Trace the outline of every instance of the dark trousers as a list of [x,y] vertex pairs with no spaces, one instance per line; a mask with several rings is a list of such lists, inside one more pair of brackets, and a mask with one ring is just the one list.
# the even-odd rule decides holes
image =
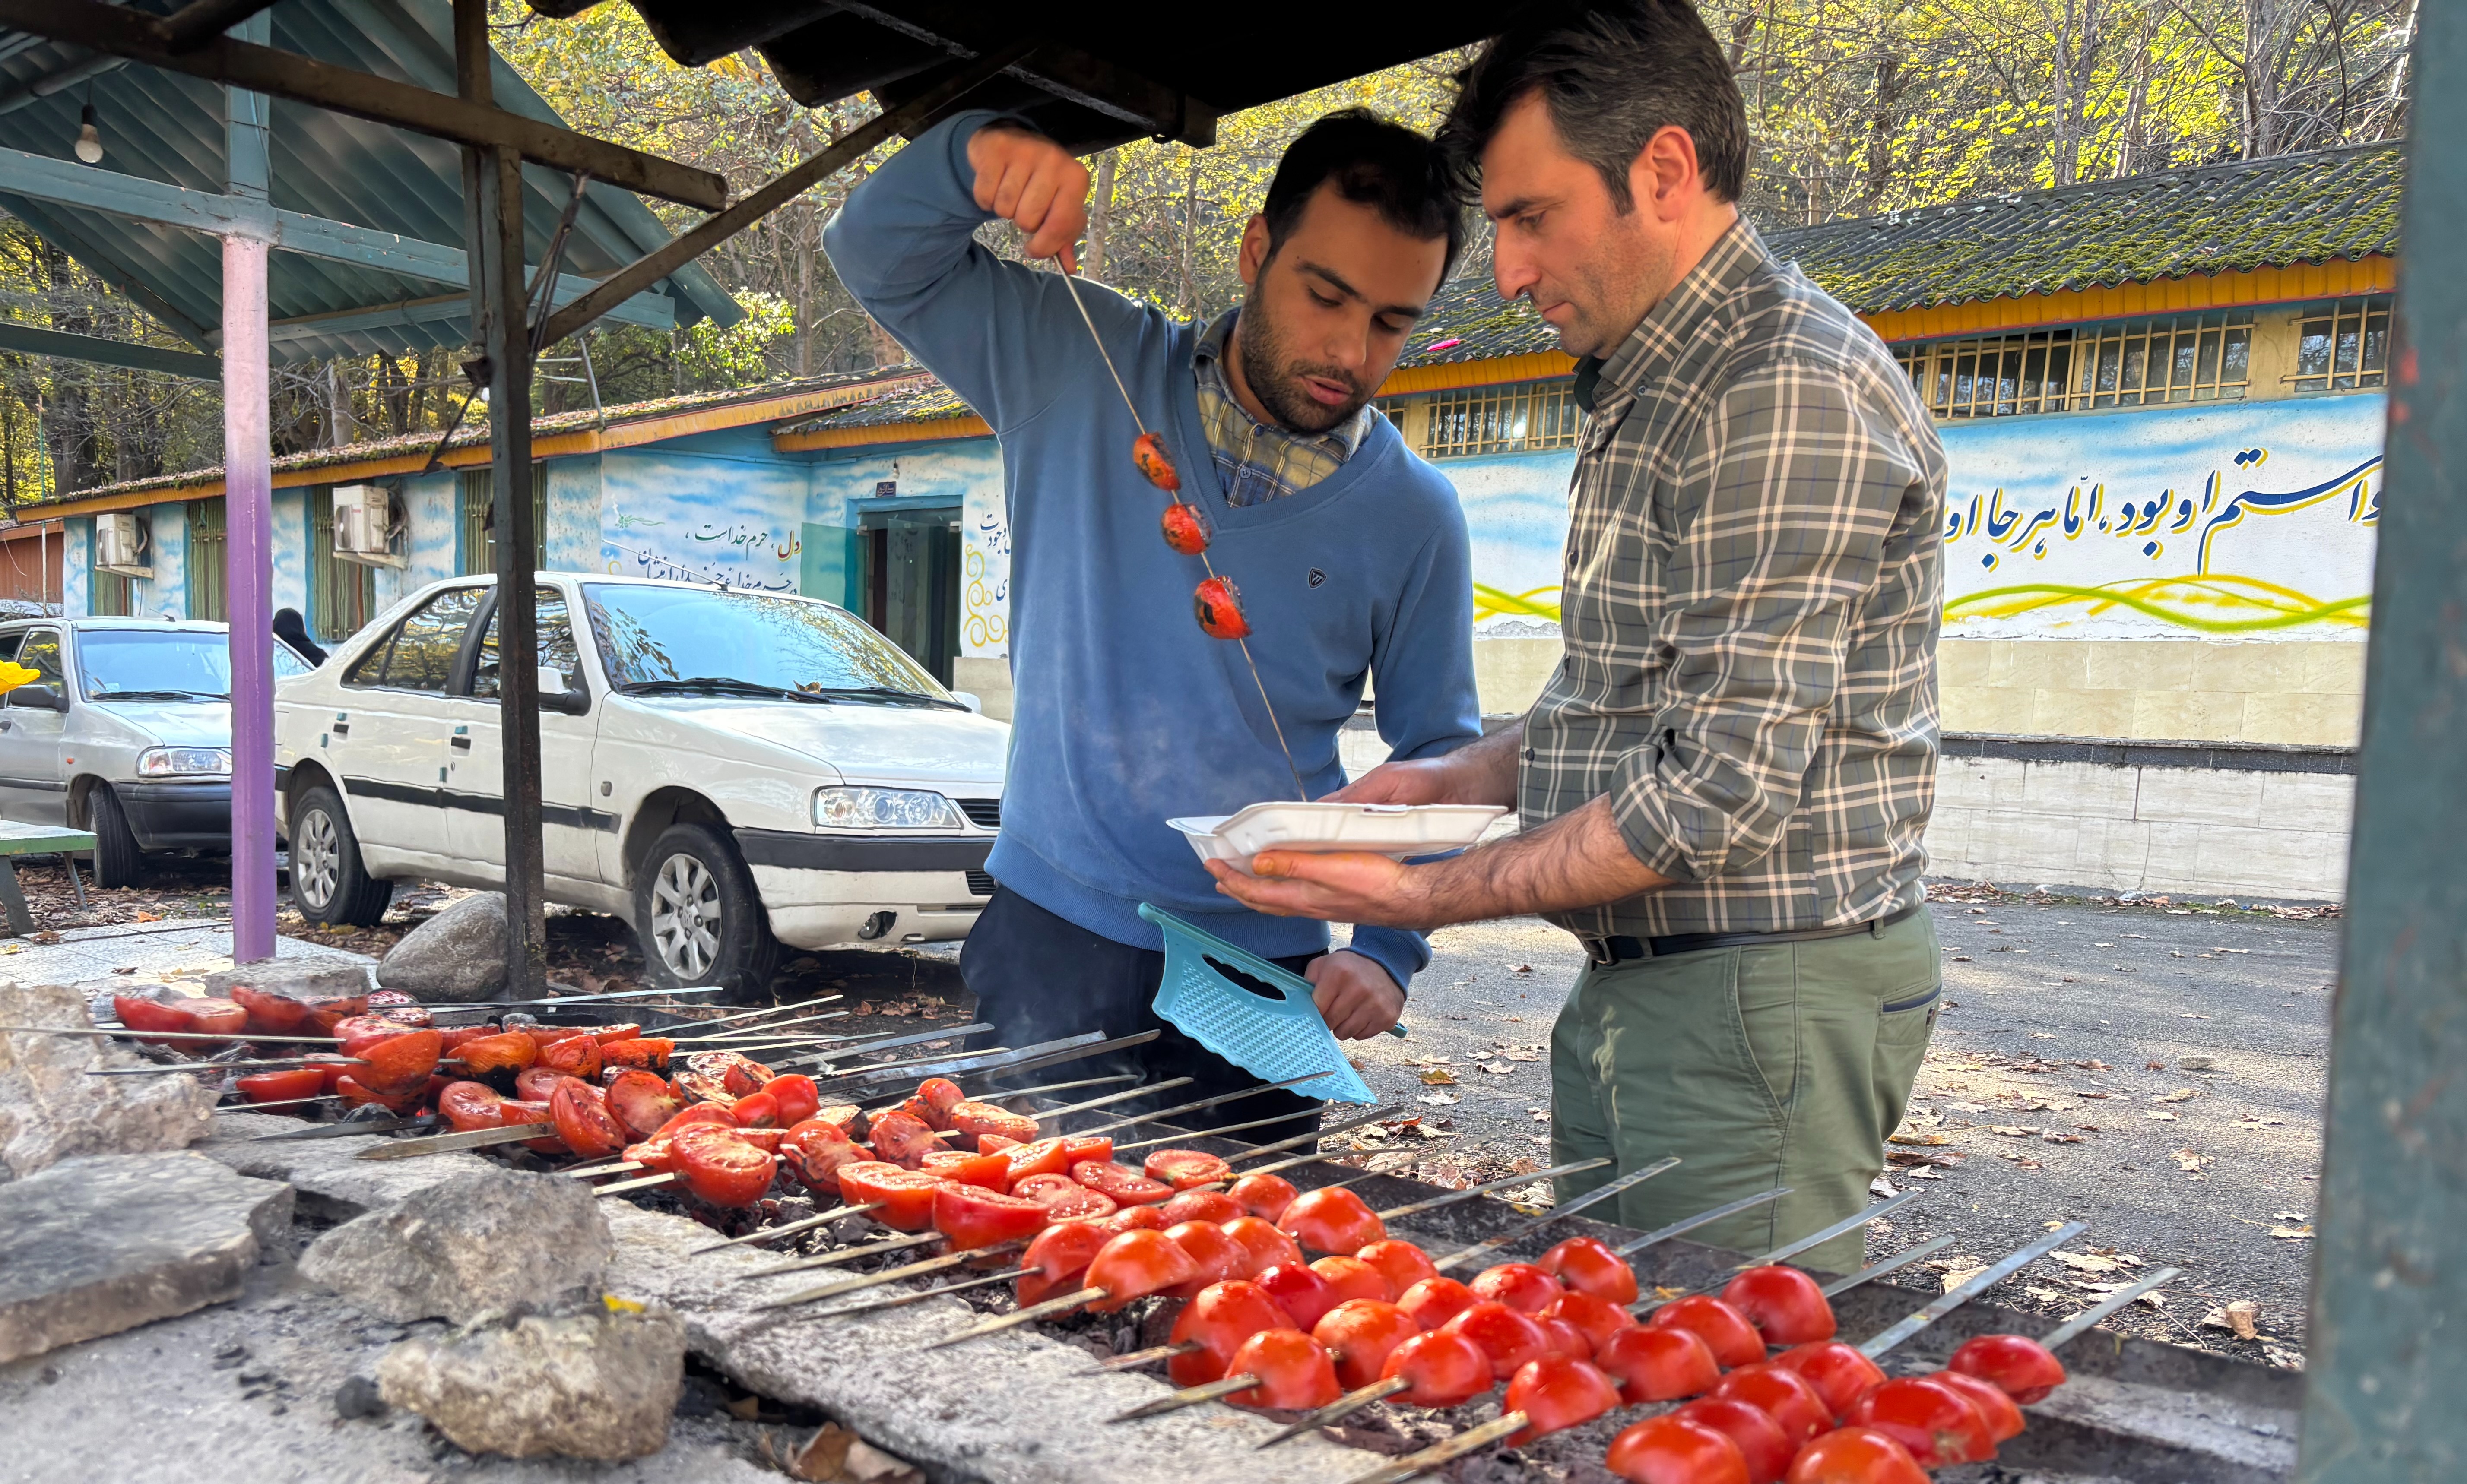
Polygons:
[[[976,1019],[996,1027],[979,1043],[1014,1048],[1099,1029],[1110,1039],[1156,1029],[1159,1038],[1145,1045],[1045,1068],[1011,1084],[1025,1086],[1121,1073],[1136,1075],[1143,1085],[1188,1076],[1189,1083],[1093,1112],[1089,1116],[1106,1118],[1171,1107],[1256,1086],[1264,1079],[1218,1056],[1155,1014],[1152,1004],[1163,979],[1165,954],[1125,945],[1079,927],[1000,887],[965,939],[961,957],[962,976],[977,1000]],[[1291,1119],[1234,1135],[1246,1142],[1267,1142],[1316,1129],[1322,1102],[1279,1090],[1172,1117],[1174,1126],[1205,1130],[1288,1114]],[[1134,1087],[1134,1083],[1058,1094],[1067,1102],[1082,1101]],[[1315,955],[1274,960],[1281,967],[1300,975]]]

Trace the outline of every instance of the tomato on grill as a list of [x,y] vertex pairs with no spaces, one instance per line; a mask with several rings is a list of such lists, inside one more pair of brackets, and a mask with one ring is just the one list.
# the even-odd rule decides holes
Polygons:
[[1948,1368],[1982,1379],[2003,1388],[2017,1404],[2026,1405],[2041,1401],[2068,1378],[2062,1363],[2038,1341],[2015,1335],[1978,1336],[1960,1345],[1948,1362]]
[[1190,1256],[1196,1271],[1166,1291],[1169,1296],[1188,1299],[1212,1284],[1241,1277],[1248,1266],[1248,1253],[1217,1225],[1207,1222],[1189,1222],[1167,1227],[1164,1234]]
[[1550,1342],[1543,1329],[1530,1316],[1496,1301],[1479,1301],[1448,1320],[1441,1328],[1471,1339],[1491,1358],[1495,1379],[1506,1380],[1527,1364],[1550,1353]]
[[773,1155],[742,1139],[735,1131],[698,1122],[679,1129],[671,1135],[679,1180],[694,1196],[713,1205],[742,1208],[760,1199],[770,1186],[778,1162]]
[[1751,1268],[1732,1278],[1719,1295],[1759,1330],[1768,1345],[1790,1346],[1831,1339],[1836,1330],[1836,1317],[1820,1286],[1805,1271],[1778,1264]]
[[1395,1295],[1399,1296],[1421,1281],[1437,1275],[1437,1269],[1418,1246],[1406,1241],[1388,1239],[1369,1244],[1353,1255],[1380,1270]]
[[587,1081],[598,1079],[602,1064],[600,1044],[587,1033],[571,1035],[541,1047],[535,1064]]
[[1386,1277],[1378,1269],[1355,1257],[1331,1254],[1310,1262],[1310,1269],[1327,1282],[1339,1304],[1358,1298],[1392,1304],[1397,1295]]
[[1901,1377],[1887,1380],[1861,1396],[1848,1410],[1845,1420],[1850,1426],[1875,1428],[1900,1443],[1923,1469],[1993,1458],[1995,1451],[1989,1422],[1965,1395],[1940,1383],[1925,1377]]
[[1201,1290],[1176,1317],[1168,1338],[1174,1344],[1196,1341],[1202,1349],[1173,1356],[1168,1362],[1168,1377],[1177,1387],[1203,1384],[1222,1379],[1231,1357],[1249,1337],[1268,1330],[1294,1328],[1292,1318],[1258,1285],[1238,1279],[1216,1283]]
[[1521,1263],[1508,1263],[1495,1266],[1478,1274],[1469,1286],[1478,1299],[1496,1300],[1523,1313],[1539,1314],[1565,1291],[1557,1281],[1536,1266]]
[[877,1158],[912,1170],[920,1169],[924,1154],[941,1147],[935,1131],[915,1116],[894,1110],[874,1115],[869,1122],[868,1135]]
[[1292,1316],[1297,1328],[1315,1327],[1320,1318],[1339,1304],[1340,1298],[1328,1281],[1303,1263],[1281,1263],[1258,1272],[1255,1280]]
[[612,1155],[629,1143],[628,1131],[606,1110],[599,1091],[576,1079],[559,1082],[550,1099],[551,1115],[561,1139],[577,1154],[588,1159]]
[[1391,1353],[1382,1367],[1381,1379],[1407,1378],[1413,1384],[1397,1398],[1402,1405],[1428,1407],[1454,1407],[1490,1389],[1495,1380],[1488,1357],[1479,1346],[1460,1334],[1426,1332],[1404,1340]]
[[1691,1330],[1704,1338],[1725,1368],[1763,1360],[1766,1346],[1761,1336],[1739,1312],[1718,1299],[1704,1295],[1689,1295],[1675,1299],[1653,1312],[1647,1322],[1653,1327],[1674,1327]]
[[1358,1195],[1348,1189],[1331,1186],[1311,1190],[1297,1197],[1277,1219],[1277,1225],[1298,1240],[1307,1249],[1347,1254],[1386,1237],[1384,1226]]
[[314,1016],[309,1005],[290,996],[242,985],[233,987],[229,998],[247,1012],[246,1029],[257,1035],[292,1035],[316,1033]]
[[787,1131],[776,1152],[792,1176],[813,1191],[833,1195],[840,1194],[838,1171],[847,1165],[864,1161],[865,1155],[839,1125],[812,1117]]
[[933,1194],[933,1225],[959,1250],[973,1250],[1030,1239],[1050,1223],[1047,1207],[1034,1201],[965,1183],[944,1182]]
[[1638,1327],[1634,1316],[1622,1307],[1581,1292],[1564,1291],[1540,1313],[1543,1319],[1568,1322],[1586,1337],[1589,1356],[1621,1329]]
[[324,1073],[317,1068],[299,1068],[262,1072],[238,1078],[236,1088],[249,1103],[283,1102],[319,1095],[324,1088]]
[[622,1069],[606,1087],[605,1103],[609,1113],[636,1141],[650,1137],[683,1110],[664,1078],[644,1069]]
[[984,1102],[963,1100],[953,1105],[945,1114],[947,1125],[952,1130],[972,1135],[998,1135],[1025,1143],[1038,1137],[1040,1130],[1033,1118]]
[[1110,1197],[1082,1185],[1064,1175],[1041,1173],[1011,1182],[1009,1194],[1035,1201],[1045,1206],[1051,1219],[1058,1222],[1098,1220],[1113,1214],[1120,1207]]
[[1279,1265],[1304,1266],[1303,1256],[1298,1245],[1268,1222],[1255,1216],[1238,1216],[1221,1223],[1226,1234],[1245,1249],[1249,1267],[1244,1276],[1254,1278]]
[[1774,1484],[1790,1469],[1797,1447],[1774,1419],[1754,1405],[1734,1400],[1706,1397],[1687,1404],[1669,1415],[1699,1424],[1727,1437],[1736,1446],[1746,1464],[1750,1484]]
[[1854,1347],[1840,1341],[1824,1341],[1794,1347],[1774,1358],[1773,1363],[1797,1372],[1815,1387],[1834,1416],[1845,1414],[1861,1394],[1887,1378],[1876,1363]]
[[1946,1370],[1929,1374],[1927,1379],[1951,1388],[1972,1403],[1988,1426],[1990,1442],[2000,1443],[2020,1434],[2025,1428],[2025,1419],[2019,1407],[2008,1394],[1993,1383],[1958,1371]]
[[1091,1310],[1100,1313],[1118,1311],[1135,1299],[1174,1288],[1196,1274],[1198,1266],[1183,1248],[1161,1232],[1135,1228],[1116,1236],[1091,1260],[1087,1273],[1087,1286],[1105,1290],[1106,1296],[1091,1303]]
[[1506,1410],[1526,1412],[1529,1425],[1509,1436],[1509,1446],[1521,1446],[1547,1434],[1577,1426],[1602,1415],[1619,1405],[1619,1394],[1607,1377],[1586,1360],[1554,1355],[1536,1360],[1521,1367],[1509,1382],[1504,1401]]
[[1266,1330],[1244,1340],[1228,1361],[1228,1375],[1250,1374],[1259,1378],[1256,1385],[1232,1394],[1227,1400],[1240,1405],[1282,1409],[1306,1409],[1327,1405],[1342,1394],[1330,1358],[1322,1346],[1298,1329]]
[[1142,1169],[1147,1178],[1164,1182],[1177,1191],[1232,1180],[1233,1173],[1226,1160],[1215,1155],[1198,1151],[1166,1148],[1153,1151],[1146,1156]]
[[814,1116],[819,1112],[821,1101],[818,1087],[811,1077],[794,1073],[777,1076],[761,1090],[774,1100],[778,1110],[778,1122],[782,1128],[791,1127]]
[[1418,1282],[1399,1295],[1397,1303],[1427,1331],[1435,1331],[1478,1301],[1469,1289],[1460,1281],[1442,1276],[1435,1276]]
[[1318,1320],[1309,1333],[1329,1354],[1340,1383],[1349,1391],[1381,1379],[1388,1358],[1400,1344],[1422,1334],[1418,1325],[1392,1302],[1356,1298],[1340,1303]]
[[603,1044],[601,1047],[603,1066],[617,1066],[664,1073],[668,1070],[675,1048],[675,1042],[663,1038],[638,1038]]
[[836,1170],[840,1194],[849,1204],[882,1202],[881,1208],[872,1213],[878,1223],[903,1232],[920,1232],[932,1225],[936,1190],[945,1182],[941,1178],[882,1161],[859,1161],[843,1164]]
[[467,1076],[487,1081],[502,1093],[515,1091],[515,1078],[534,1065],[537,1057],[537,1045],[528,1036],[517,1033],[499,1032],[465,1040],[453,1050]]
[[1787,1476],[1791,1484],[1927,1484],[1929,1474],[1895,1439],[1873,1428],[1847,1428],[1825,1434],[1807,1445],[1793,1462]]
[[1099,1159],[1082,1159],[1071,1165],[1070,1174],[1074,1180],[1104,1194],[1122,1204],[1162,1203],[1174,1194],[1172,1187],[1121,1165]]
[[424,1091],[427,1079],[439,1063],[441,1037],[434,1030],[408,1030],[388,1039],[365,1044],[345,1053],[368,1063],[351,1074],[359,1085],[381,1097],[410,1095]]
[[1612,1440],[1604,1465],[1615,1475],[1633,1484],[1751,1484],[1745,1456],[1728,1435],[1675,1414],[1651,1418],[1624,1429]]
[[1220,1191],[1201,1189],[1180,1191],[1164,1204],[1162,1213],[1169,1225],[1188,1221],[1229,1222],[1247,1214],[1242,1207]]
[[1617,1332],[1596,1348],[1596,1361],[1619,1383],[1623,1395],[1630,1405],[1681,1400],[1705,1394],[1720,1383],[1722,1369],[1709,1344],[1695,1332],[1680,1328],[1633,1326]]
[[1000,1155],[985,1155],[954,1150],[931,1150],[922,1157],[919,1169],[958,1183],[996,1192],[1004,1192],[1008,1184],[1008,1161]]
[[1577,1236],[1557,1244],[1539,1259],[1536,1266],[1571,1290],[1585,1292],[1610,1302],[1624,1305],[1635,1302],[1641,1291],[1632,1268],[1600,1239]]
[[1279,1219],[1299,1194],[1297,1188],[1280,1177],[1271,1174],[1245,1175],[1232,1183],[1226,1194],[1252,1214],[1273,1223]]
[[1071,1161],[1069,1151],[1071,1140],[1065,1137],[1050,1137],[1022,1144],[1003,1152],[1010,1166],[1009,1178],[1014,1186],[1027,1177],[1051,1174],[1067,1176]]
[[1833,1412],[1811,1383],[1793,1370],[1763,1361],[1732,1369],[1712,1390],[1711,1396],[1743,1401],[1761,1408],[1778,1424],[1794,1444],[1802,1444],[1833,1426]]
[[439,1111],[457,1133],[502,1127],[501,1109],[505,1099],[494,1090],[476,1082],[459,1081],[448,1084],[438,1098]]

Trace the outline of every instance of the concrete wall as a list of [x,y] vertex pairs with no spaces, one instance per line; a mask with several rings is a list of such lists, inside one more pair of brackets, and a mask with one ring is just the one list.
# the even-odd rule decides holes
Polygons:
[[1946,731],[2060,736],[2166,739],[2349,747],[2358,742],[2365,645],[2346,640],[2261,643],[2195,640],[1947,640],[1939,647],[1942,720]]

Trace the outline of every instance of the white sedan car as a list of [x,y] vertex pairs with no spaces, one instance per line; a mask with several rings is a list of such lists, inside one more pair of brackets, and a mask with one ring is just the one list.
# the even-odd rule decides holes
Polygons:
[[[545,887],[549,899],[629,918],[655,981],[670,987],[719,983],[736,999],[764,992],[781,949],[962,938],[993,890],[984,865],[997,829],[1008,728],[980,715],[846,609],[814,599],[669,582],[542,573],[537,592]],[[384,911],[396,877],[491,888],[504,882],[503,804],[494,582],[482,576],[428,585],[341,645],[317,672],[277,684],[277,768],[295,901],[312,922],[371,924]]]

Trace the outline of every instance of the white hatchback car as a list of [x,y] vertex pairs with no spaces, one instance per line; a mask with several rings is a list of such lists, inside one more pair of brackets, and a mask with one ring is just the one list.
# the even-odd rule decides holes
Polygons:
[[[653,981],[669,986],[720,984],[736,999],[764,992],[782,945],[810,949],[868,941],[912,942],[964,937],[993,888],[983,867],[996,832],[1009,728],[981,715],[846,609],[815,599],[699,585],[542,573],[537,589],[545,888],[550,900],[627,916],[639,933]],[[399,876],[490,888],[504,881],[503,810],[494,581],[482,576],[427,585],[340,646],[316,673],[278,683],[276,757],[294,900],[312,922],[373,924]]]

